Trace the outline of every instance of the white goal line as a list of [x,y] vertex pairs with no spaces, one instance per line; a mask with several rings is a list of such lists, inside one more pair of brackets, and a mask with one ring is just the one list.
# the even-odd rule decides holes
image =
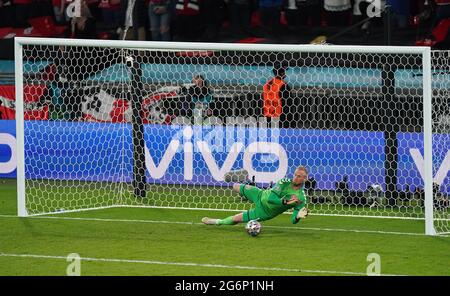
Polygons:
[[[271,271],[281,271],[297,273],[312,273],[331,274],[354,275],[367,275],[367,273],[346,271],[319,270],[301,269],[292,268],[270,267],[249,266],[216,264],[185,262],[171,262],[147,260],[127,259],[103,258],[80,257],[80,261],[97,262],[120,263],[140,264],[159,265],[186,266],[187,267],[201,267],[212,268],[233,269],[252,270]],[[43,259],[48,259],[67,260],[67,256],[39,255],[41,254],[18,254],[4,253],[0,252],[0,257],[30,258]],[[386,276],[403,276],[405,275],[389,274],[379,274]]]
[[[49,216],[30,216],[29,219],[51,219],[62,220],[85,221],[108,222],[142,223],[167,224],[194,225],[204,225],[200,222],[176,221],[156,220],[132,219],[120,219],[104,218],[82,217]],[[361,233],[370,234],[393,235],[420,236],[425,236],[425,233],[398,232],[390,231],[364,230],[353,229],[335,228],[306,227],[296,226],[278,226],[264,225],[264,228],[274,229],[293,230],[299,231],[300,230],[320,231],[335,232],[344,232]],[[16,216],[12,215],[0,215],[0,218],[21,218]],[[447,234],[439,234],[438,237],[447,237]]]
[[[108,206],[104,206],[92,208],[84,208],[72,210],[65,210],[49,212],[45,212],[34,214],[28,214],[28,217],[43,216],[48,215],[69,213],[82,212],[86,211],[106,209],[113,208],[145,208],[160,209],[183,210],[217,211],[234,212],[239,212],[246,211],[246,209],[233,209],[207,208],[185,207],[161,206],[134,205],[110,205]],[[342,214],[320,213],[310,213],[309,216],[319,216],[342,217],[363,218],[386,219],[411,220],[426,220],[422,217],[413,217],[391,216],[382,216],[351,214]],[[444,219],[435,219],[436,221],[440,220],[445,221],[450,221],[450,219]],[[293,212],[285,212],[283,214],[290,214]]]

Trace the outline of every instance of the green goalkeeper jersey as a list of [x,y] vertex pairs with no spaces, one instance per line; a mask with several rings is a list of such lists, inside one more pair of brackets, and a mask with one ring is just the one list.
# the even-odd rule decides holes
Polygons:
[[[293,214],[291,216],[291,222],[295,224],[299,221],[295,218],[300,210],[305,207],[307,202],[303,187],[297,190],[293,189],[292,184],[292,180],[284,178],[277,182],[273,188],[269,189],[263,191],[261,197],[261,203],[264,207],[264,209],[268,215],[274,217],[284,212],[289,209],[294,208]],[[299,199],[300,203],[291,205],[283,205],[282,200],[283,198],[287,201],[294,196]]]

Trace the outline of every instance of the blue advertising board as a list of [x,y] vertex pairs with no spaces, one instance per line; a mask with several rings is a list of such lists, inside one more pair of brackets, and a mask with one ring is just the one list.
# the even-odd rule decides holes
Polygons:
[[[286,176],[290,176],[298,165],[306,165],[317,182],[317,187],[321,189],[334,189],[336,184],[346,175],[351,190],[364,190],[371,184],[384,184],[385,176],[384,170],[385,152],[383,132],[288,129],[260,129],[245,127],[200,127],[169,125],[145,125],[145,144],[147,177],[149,183],[213,185],[224,185],[223,176],[228,170],[244,168],[256,177],[256,182],[265,184]],[[42,121],[26,121],[25,132],[25,160],[26,178],[63,179],[93,181],[128,182],[132,180],[132,151],[131,124]],[[413,188],[423,185],[420,168],[423,161],[423,135],[416,133],[398,133],[399,146],[398,187],[403,191],[408,184]],[[7,178],[15,177],[17,171],[11,165],[15,158],[15,133],[15,121],[0,121],[0,177]],[[448,194],[450,190],[448,174],[450,157],[449,135],[434,135],[435,175]]]

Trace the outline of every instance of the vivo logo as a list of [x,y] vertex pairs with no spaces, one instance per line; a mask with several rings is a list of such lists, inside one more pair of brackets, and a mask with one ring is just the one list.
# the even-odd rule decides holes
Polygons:
[[0,174],[7,174],[13,172],[16,168],[17,163],[16,156],[16,139],[13,135],[6,133],[0,133],[0,145],[4,145],[8,146],[11,151],[11,155],[9,160],[5,162],[0,162]]
[[[217,181],[223,181],[225,173],[231,170],[239,157],[242,157],[242,168],[247,170],[251,176],[256,176],[256,182],[267,183],[284,177],[288,170],[288,159],[287,152],[283,146],[269,137],[251,137],[251,141],[242,134],[227,137],[225,133],[215,133],[196,137],[195,132],[191,126],[186,126],[170,140],[169,144],[165,147],[162,156],[159,161],[155,161],[155,155],[153,151],[145,147],[145,163],[150,176],[154,179],[160,179],[169,174],[168,169],[174,158],[183,162],[182,177],[186,182],[194,178],[194,168],[198,166],[194,160],[194,155],[201,156],[201,161],[206,171],[200,174],[210,176]],[[9,174],[15,172],[17,165],[17,149],[15,136],[8,133],[0,133],[0,145],[4,154],[5,150],[7,155],[0,164],[0,174]],[[434,164],[437,169],[432,181],[442,186],[449,174],[450,168],[450,150],[446,150],[442,162]],[[418,173],[423,179],[424,175],[424,159],[419,149],[411,148],[409,153]],[[254,158],[266,166],[275,167],[272,172],[260,171],[254,167]],[[226,146],[219,145],[219,135],[225,136]],[[217,157],[220,152],[221,160]]]
[[[176,138],[171,140],[158,165],[156,165],[149,149],[145,146],[145,158],[146,166],[151,177],[155,179],[162,178],[165,174],[176,153],[183,153],[184,167],[183,175],[185,180],[192,180],[193,176],[194,160],[194,148],[201,154],[212,177],[217,181],[223,181],[225,173],[231,170],[239,154],[243,152],[243,168],[247,170],[250,176],[255,176],[255,181],[258,182],[268,183],[274,180],[283,178],[287,172],[288,168],[288,160],[286,151],[279,143],[273,142],[254,142],[245,147],[242,142],[237,142],[233,143],[221,167],[217,163],[207,142],[202,140],[192,142],[193,130],[189,126],[184,128],[183,133],[183,144]],[[278,164],[276,171],[270,172],[264,172],[258,171],[253,167],[252,158],[258,154],[271,155],[274,162],[277,160]]]
[[[446,154],[441,164],[434,177],[433,178],[433,182],[439,185],[440,187],[448,174],[450,170],[450,149]],[[422,155],[419,149],[414,148],[409,150],[412,157],[422,179],[424,179],[424,160]]]

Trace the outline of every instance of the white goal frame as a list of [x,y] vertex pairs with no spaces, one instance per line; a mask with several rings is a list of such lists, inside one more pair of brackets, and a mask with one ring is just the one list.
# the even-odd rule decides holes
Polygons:
[[16,101],[16,126],[17,148],[17,189],[18,217],[29,217],[26,209],[25,180],[24,123],[23,64],[23,45],[82,46],[91,46],[107,48],[116,48],[164,50],[175,50],[179,51],[188,50],[206,51],[211,50],[229,50],[287,52],[333,53],[389,54],[413,54],[422,56],[423,78],[423,112],[424,124],[423,128],[424,144],[424,161],[425,229],[426,235],[436,235],[433,220],[433,191],[432,184],[433,180],[432,173],[432,102],[431,49],[427,47],[379,46],[348,46],[326,45],[294,45],[272,44],[240,44],[218,43],[193,43],[171,42],[153,42],[106,40],[57,39],[50,38],[35,38],[15,37],[15,79]]

